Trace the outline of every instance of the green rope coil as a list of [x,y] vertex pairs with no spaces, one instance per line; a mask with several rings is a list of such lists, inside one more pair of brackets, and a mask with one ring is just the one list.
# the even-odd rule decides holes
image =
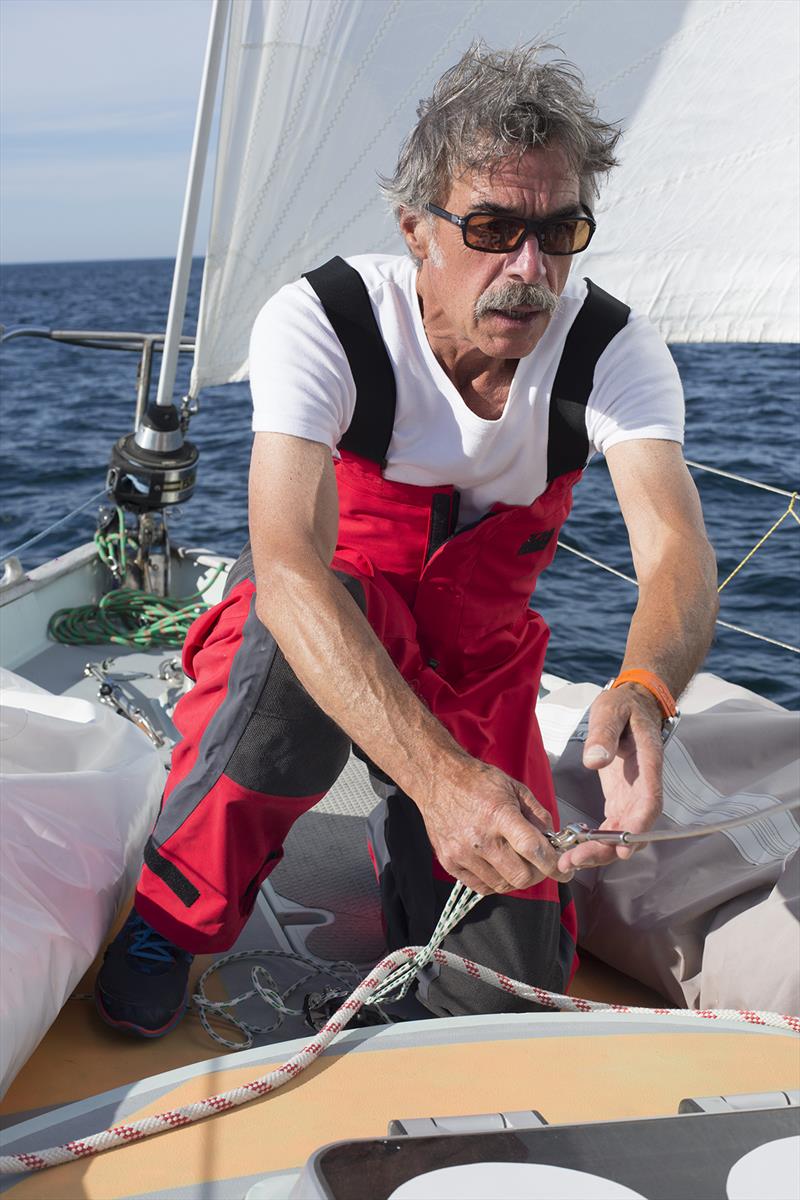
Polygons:
[[[47,634],[56,642],[77,645],[115,644],[143,648],[182,646],[191,624],[207,607],[200,592],[189,598],[160,597],[130,588],[122,588],[102,596],[99,604],[59,610],[50,618]],[[221,565],[214,574],[214,580],[222,569]],[[212,584],[212,578],[202,591]]]
[[[120,587],[104,595],[97,604],[62,609],[53,614],[48,624],[48,634],[55,641],[66,644],[83,645],[115,644],[144,649],[160,647],[181,648],[193,621],[208,607],[202,597],[224,568],[221,563],[206,584],[196,593],[184,598],[162,597],[132,588]],[[94,538],[99,558],[118,580],[126,578],[128,551],[135,553],[139,549],[135,537],[126,529],[122,510],[118,508],[118,531],[113,533],[97,533]]]

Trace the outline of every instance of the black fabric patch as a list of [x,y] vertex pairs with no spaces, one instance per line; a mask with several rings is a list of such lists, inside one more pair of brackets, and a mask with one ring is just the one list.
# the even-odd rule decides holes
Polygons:
[[300,682],[280,651],[276,649],[270,670],[256,705],[225,769],[225,775],[244,788],[276,796],[302,797],[330,790],[346,764],[350,745],[349,739],[316,703]]
[[159,815],[153,835],[155,846],[163,846],[191,816],[209,793],[223,772],[232,752],[241,737],[267,678],[278,646],[255,612],[255,597],[252,597],[242,629],[242,640],[229,667],[227,692],[200,736],[195,764],[186,777],[177,784]]
[[356,389],[356,402],[352,421],[338,445],[342,448],[384,466],[394,427],[396,400],[396,383],[393,368],[376,320],[366,286],[358,272],[337,255],[320,267],[304,275],[320,300],[327,317],[348,359]]
[[518,555],[524,555],[543,550],[548,545],[552,538],[555,531],[552,527],[550,530],[545,531],[532,534],[522,545],[518,551]]
[[[571,901],[569,885],[559,884],[559,903],[500,895],[487,896],[443,942],[444,949],[486,965],[511,977],[561,994],[565,990],[574,955],[575,945],[561,922],[561,912]],[[388,861],[380,862],[381,899],[389,949],[427,943],[453,887],[449,882],[433,878],[432,851],[421,813],[414,802],[391,782],[385,783],[371,774],[372,789],[384,800],[382,834]],[[437,1016],[546,1010],[541,1006],[446,969],[426,969],[427,978],[417,997]]]
[[[443,949],[485,965],[512,978],[562,994],[569,977],[568,947],[563,944],[560,903],[494,894],[486,897],[443,942]],[[549,1011],[546,1007],[507,993],[484,983],[445,969],[428,986],[423,1002],[436,1016],[465,1015],[498,1012]],[[440,909],[450,894],[451,885],[445,881],[434,880]]]
[[384,833],[389,860],[380,875],[381,899],[389,948],[395,949],[410,945],[425,945],[429,941],[441,911],[435,894],[432,870],[432,850],[421,813],[414,802],[391,782],[383,786],[379,779],[371,777],[372,789],[386,801],[386,818]]
[[429,536],[425,556],[425,563],[446,542],[451,532],[451,522],[452,502],[450,494],[438,493],[433,496],[431,506],[431,515],[429,527]]
[[365,591],[362,582],[342,571],[335,571],[334,573],[353,598],[364,615],[367,609]]
[[251,580],[255,583],[255,577],[251,544],[248,540],[236,561],[228,573],[223,593],[223,599],[240,583],[246,580]]
[[[569,979],[577,948],[577,943],[569,932],[567,927],[562,920],[560,933],[559,952],[559,960],[563,971],[564,983],[561,992],[565,991]],[[567,907],[574,901],[569,883],[559,882],[558,886],[559,898],[559,906],[562,914]]]
[[586,405],[593,386],[595,368],[600,357],[611,341],[627,324],[630,308],[587,279],[587,296],[567,335],[551,393],[549,416],[547,481],[560,475],[582,469],[585,465],[590,452],[585,419]]
[[[301,797],[329,791],[346,764],[350,747],[349,738],[311,697],[287,662],[280,649],[276,646],[267,676],[255,707],[225,768],[225,774],[236,783],[250,790],[278,796]],[[362,582],[343,571],[335,571],[336,575],[362,612],[366,613],[366,597]]]
[[151,872],[163,881],[178,898],[185,907],[189,908],[196,902],[200,895],[199,891],[174,864],[159,854],[150,838],[147,842],[144,849],[144,861]]

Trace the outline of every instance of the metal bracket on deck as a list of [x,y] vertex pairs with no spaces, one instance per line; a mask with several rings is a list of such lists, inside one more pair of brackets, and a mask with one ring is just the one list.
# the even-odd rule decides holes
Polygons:
[[530,1129],[547,1126],[548,1122],[537,1110],[522,1110],[506,1112],[431,1118],[392,1119],[388,1127],[388,1136],[425,1137],[444,1134],[466,1134],[496,1132],[507,1130]]
[[0,588],[5,588],[17,583],[26,578],[26,573],[18,557],[12,556],[3,561],[3,572],[0,578]]
[[782,1092],[778,1091],[681,1099],[678,1114],[707,1113],[723,1113],[735,1111],[743,1111],[764,1110],[785,1107],[800,1107],[800,1090]]

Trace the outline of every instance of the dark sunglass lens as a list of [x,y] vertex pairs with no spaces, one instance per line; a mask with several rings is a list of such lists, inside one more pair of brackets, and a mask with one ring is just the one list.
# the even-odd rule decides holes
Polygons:
[[514,218],[487,214],[477,213],[469,215],[465,228],[466,244],[472,248],[492,252],[503,252],[514,248],[525,231],[524,223]]
[[569,255],[582,251],[587,245],[591,235],[591,226],[588,221],[581,219],[572,219],[547,222],[542,225],[540,241],[543,253],[559,255]]

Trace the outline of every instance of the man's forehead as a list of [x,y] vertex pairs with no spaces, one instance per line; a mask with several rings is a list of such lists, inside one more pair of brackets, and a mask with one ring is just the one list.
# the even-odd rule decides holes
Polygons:
[[557,148],[529,151],[522,155],[504,159],[480,169],[467,169],[453,180],[453,190],[474,206],[479,204],[502,205],[508,200],[512,207],[542,204],[562,204],[577,201],[580,194],[580,182],[577,174],[564,153]]

